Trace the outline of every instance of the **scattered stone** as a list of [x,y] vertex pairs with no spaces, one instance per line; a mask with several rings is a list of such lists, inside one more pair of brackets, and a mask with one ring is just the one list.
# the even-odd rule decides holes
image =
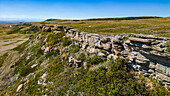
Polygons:
[[157,64],[155,70],[163,74],[166,74],[167,67],[164,66],[160,64]]
[[144,39],[132,37],[130,37],[129,40],[131,41],[144,43],[149,43],[154,41],[154,39]]
[[[114,36],[109,36],[94,34],[88,34],[85,32],[77,32],[79,31],[70,27],[66,27],[58,25],[56,26],[57,27],[53,26],[42,25],[40,28],[45,31],[49,31],[46,29],[51,28],[53,31],[55,27],[58,30],[64,30],[66,34],[65,38],[66,37],[70,37],[72,41],[72,44],[79,44],[83,50],[88,52],[89,53],[104,57],[108,59],[113,59],[115,60],[119,58],[129,58],[130,60],[128,63],[136,72],[144,74],[144,76],[154,76],[154,78],[162,79],[164,81],[168,81],[169,78],[167,78],[170,74],[170,68],[169,70],[170,64],[170,54],[166,51],[168,47],[163,45],[165,44],[164,43],[168,42],[169,38],[159,37],[155,37],[154,35],[134,34],[121,34]],[[77,60],[71,56],[70,55],[69,60],[70,66],[74,65],[78,67],[80,67],[82,63],[84,67],[88,67],[86,62],[82,62]],[[45,54],[49,54],[47,53],[50,52],[50,46],[45,48],[46,41],[48,37],[48,35],[44,41],[43,40],[44,44],[41,46],[41,50],[43,50]],[[52,33],[56,34],[62,31],[55,31]],[[124,37],[128,37],[129,39],[125,41],[124,42]],[[108,53],[103,52],[100,50],[104,50]],[[38,39],[42,36],[37,36]]]
[[24,85],[25,84],[20,84],[17,89],[16,92],[20,92],[22,89]]
[[105,57],[106,55],[104,53],[100,52],[99,51],[98,56]]
[[35,64],[30,67],[33,68],[37,66],[39,64]]

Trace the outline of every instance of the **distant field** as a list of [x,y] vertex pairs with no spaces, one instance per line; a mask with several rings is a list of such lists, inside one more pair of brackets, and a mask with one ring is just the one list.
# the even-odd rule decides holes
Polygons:
[[141,34],[139,33],[146,34],[150,34],[163,37],[167,37],[170,38],[170,17],[165,17],[167,18],[162,18],[146,19],[128,20],[96,20],[92,21],[86,20],[76,20],[78,21],[72,20],[53,20],[42,22],[40,23],[43,24],[56,24],[68,26],[72,26],[74,28],[79,29],[77,30],[87,32],[91,33],[95,33],[100,34],[109,35],[113,34],[114,35],[126,33],[134,33]]
[[8,50],[12,49],[17,46],[21,44],[25,41],[28,40],[28,36],[30,36],[30,34],[21,34],[17,33],[11,34],[6,34],[10,31],[11,31],[12,28],[8,27],[11,25],[16,25],[16,23],[0,23],[0,56],[7,52],[8,52]]

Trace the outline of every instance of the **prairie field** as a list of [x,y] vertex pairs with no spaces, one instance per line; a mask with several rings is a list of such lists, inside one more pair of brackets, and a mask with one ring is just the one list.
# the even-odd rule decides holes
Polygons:
[[76,29],[77,29],[82,32],[94,33],[106,35],[111,35],[111,34],[115,35],[119,34],[128,33],[147,34],[149,34],[154,35],[160,37],[166,37],[170,38],[170,17],[164,17],[166,18],[162,18],[146,19],[128,20],[92,20],[94,21],[86,20],[59,20],[47,21],[40,23],[43,24],[57,24],[66,26],[70,26]]

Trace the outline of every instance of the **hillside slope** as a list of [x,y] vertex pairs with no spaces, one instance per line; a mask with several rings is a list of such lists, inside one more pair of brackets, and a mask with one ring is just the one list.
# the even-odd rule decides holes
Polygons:
[[169,87],[164,87],[162,83],[152,78],[149,79],[144,77],[143,75],[137,75],[135,71],[130,68],[128,61],[130,60],[127,58],[122,58],[121,54],[116,59],[112,57],[109,59],[102,55],[108,54],[106,50],[101,50],[103,54],[99,55],[95,53],[91,53],[85,50],[82,45],[81,45],[70,37],[67,33],[67,27],[49,25],[47,28],[47,24],[43,26],[40,26],[41,30],[33,35],[25,42],[2,56],[1,57],[1,61],[2,65],[0,68],[0,95],[26,95],[30,96],[39,95],[57,95],[61,96],[66,95],[124,95],[161,95],[169,95],[170,93]]

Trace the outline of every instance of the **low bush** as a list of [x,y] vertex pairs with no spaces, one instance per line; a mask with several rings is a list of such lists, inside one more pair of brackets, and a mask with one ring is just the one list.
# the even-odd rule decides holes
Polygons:
[[34,72],[35,70],[35,68],[30,68],[32,67],[28,65],[26,66],[22,68],[21,68],[20,72],[20,76],[26,76],[30,73]]
[[62,45],[65,47],[70,45],[72,42],[69,38],[64,38]]
[[103,61],[102,57],[97,56],[93,56],[93,57],[87,59],[87,62],[92,65],[95,65],[101,63],[99,62],[103,62]]
[[18,46],[12,49],[15,51],[19,51],[20,53],[23,52],[26,47],[26,46],[30,41],[28,39],[27,41]]
[[82,53],[78,55],[77,59],[82,60],[82,61],[86,60],[86,55],[83,53]]
[[8,55],[8,53],[3,54],[5,55],[0,56],[0,68],[2,66],[5,60]]
[[52,33],[48,35],[47,43],[50,45],[54,45],[62,41],[63,41],[63,36],[66,34],[62,32],[61,33],[53,34]]
[[48,57],[52,56],[52,55],[56,57],[56,56],[60,54],[60,50],[56,49],[57,50],[53,50],[46,55],[46,57]]
[[163,45],[168,46],[167,50],[170,54],[170,42],[168,42]]
[[18,33],[25,34],[33,34],[38,32],[42,30],[37,26],[31,26],[29,29],[21,31]]
[[33,24],[25,23],[22,25],[28,27],[32,25]]
[[47,69],[48,75],[47,80],[49,81],[53,80],[54,77],[63,71],[65,70],[63,69],[64,67],[61,62],[53,62],[53,63],[49,65]]
[[127,41],[129,38],[130,37],[123,37],[123,42]]
[[80,46],[78,45],[73,44],[71,47],[70,52],[71,53],[75,53],[79,51],[80,50]]
[[11,31],[7,32],[7,34],[11,34],[18,33],[20,30],[21,29],[24,27],[19,27],[18,26],[14,27]]

